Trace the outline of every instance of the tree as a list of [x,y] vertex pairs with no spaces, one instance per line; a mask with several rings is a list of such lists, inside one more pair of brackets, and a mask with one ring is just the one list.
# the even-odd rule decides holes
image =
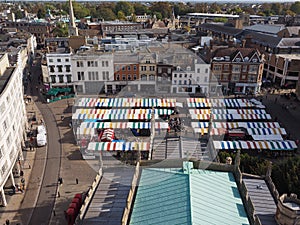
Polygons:
[[117,16],[118,19],[121,20],[126,20],[126,19],[125,15],[123,11],[118,11]]
[[88,9],[83,6],[84,5],[76,2],[71,3],[73,4],[74,14],[76,18],[80,19],[85,17],[89,15],[90,15],[90,13]]
[[283,9],[283,5],[280,3],[272,3],[271,8],[272,13],[276,15],[280,15],[281,14]]
[[134,13],[134,8],[132,4],[128,2],[125,2],[121,1],[117,3],[115,7],[115,12],[119,13],[120,11],[124,13],[125,16],[129,16]]
[[15,18],[18,19],[22,19],[23,18],[23,14],[21,10],[19,10],[19,9],[15,11]]
[[45,18],[46,12],[47,11],[43,8],[39,8],[41,9],[38,9],[37,16],[39,19],[44,18]]
[[134,7],[134,11],[136,15],[141,15],[148,14],[149,12],[148,8],[144,5],[140,3],[136,3],[132,6]]
[[53,34],[53,36],[64,37],[68,36],[68,28],[67,24],[61,23],[57,23],[56,26],[52,32]]
[[290,8],[290,10],[297,14],[300,14],[300,2],[298,1],[294,3],[293,3]]
[[93,9],[91,12],[91,16],[94,18],[105,19],[103,20],[109,21],[114,20],[116,19],[116,15],[115,14],[112,10],[113,9],[107,8],[99,8],[97,9]]
[[[172,8],[169,2],[155,2],[150,8],[150,9],[153,13],[155,15],[158,13],[160,13],[161,17],[164,18],[171,18],[172,14]],[[160,14],[156,15],[159,16],[159,15]]]

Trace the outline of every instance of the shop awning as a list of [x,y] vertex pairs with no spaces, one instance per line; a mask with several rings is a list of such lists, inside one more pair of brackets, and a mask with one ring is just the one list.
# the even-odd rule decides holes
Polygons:
[[278,135],[272,134],[270,135],[252,135],[253,140],[259,141],[266,140],[270,141],[271,140],[283,140],[282,136],[277,134]]
[[140,150],[141,151],[149,151],[150,149],[150,143],[148,142],[90,142],[87,149],[88,152],[103,151],[131,151],[135,150],[136,151]]

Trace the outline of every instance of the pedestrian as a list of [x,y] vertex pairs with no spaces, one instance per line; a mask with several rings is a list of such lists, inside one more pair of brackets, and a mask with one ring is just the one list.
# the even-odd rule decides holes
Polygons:
[[79,182],[78,178],[76,178],[76,184],[80,183]]
[[29,147],[30,147],[30,151],[32,151],[32,144],[30,144]]
[[57,197],[60,198],[60,192],[58,190]]
[[6,225],[10,225],[10,221],[7,219],[5,223]]
[[21,169],[20,174],[20,176],[23,177],[24,175],[24,173]]

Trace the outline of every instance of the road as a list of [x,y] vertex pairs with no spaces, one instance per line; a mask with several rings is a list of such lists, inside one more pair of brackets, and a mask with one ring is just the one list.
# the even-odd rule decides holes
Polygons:
[[[39,156],[40,162],[35,163],[32,176],[36,176],[33,174],[40,174],[41,183],[41,187],[37,199],[34,199],[34,196],[28,195],[30,194],[25,195],[24,202],[28,201],[32,201],[36,200],[36,204],[34,208],[30,218],[30,212],[28,216],[28,210],[23,210],[21,216],[23,224],[42,225],[49,224],[55,201],[57,189],[57,182],[59,175],[60,171],[61,155],[61,151],[60,134],[57,125],[56,120],[51,110],[47,104],[43,104],[41,96],[39,93],[39,88],[35,88],[38,86],[38,77],[41,72],[39,64],[38,64],[32,68],[32,79],[31,83],[33,88],[32,89],[32,94],[34,100],[43,117],[44,122],[46,125],[47,130],[48,144],[46,148],[44,154],[42,151],[45,149],[39,148],[37,149]],[[35,179],[35,177],[31,177],[31,181]]]

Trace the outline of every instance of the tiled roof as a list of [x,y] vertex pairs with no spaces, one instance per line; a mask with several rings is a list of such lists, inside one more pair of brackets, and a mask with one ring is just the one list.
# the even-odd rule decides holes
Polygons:
[[232,60],[236,55],[239,51],[242,54],[243,58],[247,56],[247,57],[251,58],[255,52],[257,52],[258,51],[252,48],[237,48],[231,47],[233,48],[220,48],[214,51],[216,52],[213,53],[213,57],[219,57],[230,56],[230,60]]
[[193,163],[189,162],[183,167],[189,169],[185,170],[172,168],[159,169],[151,168],[143,169],[130,220],[130,224],[153,224],[157,225],[162,224],[178,224],[182,225],[187,224],[199,224],[203,225],[207,224],[221,224],[225,225],[240,224],[245,225],[249,223],[233,174],[228,172],[220,172],[197,169],[191,169]]
[[230,35],[235,36],[239,35],[243,30],[232,27],[222,25],[218,24],[213,24],[206,23],[199,25],[199,27],[205,29],[205,30],[209,30],[214,32],[218,32]]
[[299,49],[300,45],[300,38],[282,38],[280,42],[279,42],[277,46],[280,47],[298,47]]
[[250,36],[252,38],[252,42],[259,44],[262,44],[263,46],[276,47],[278,45],[282,38],[281,37],[265,34],[260,33],[252,31],[250,31],[246,30],[242,32],[241,35],[244,39],[245,36]]

